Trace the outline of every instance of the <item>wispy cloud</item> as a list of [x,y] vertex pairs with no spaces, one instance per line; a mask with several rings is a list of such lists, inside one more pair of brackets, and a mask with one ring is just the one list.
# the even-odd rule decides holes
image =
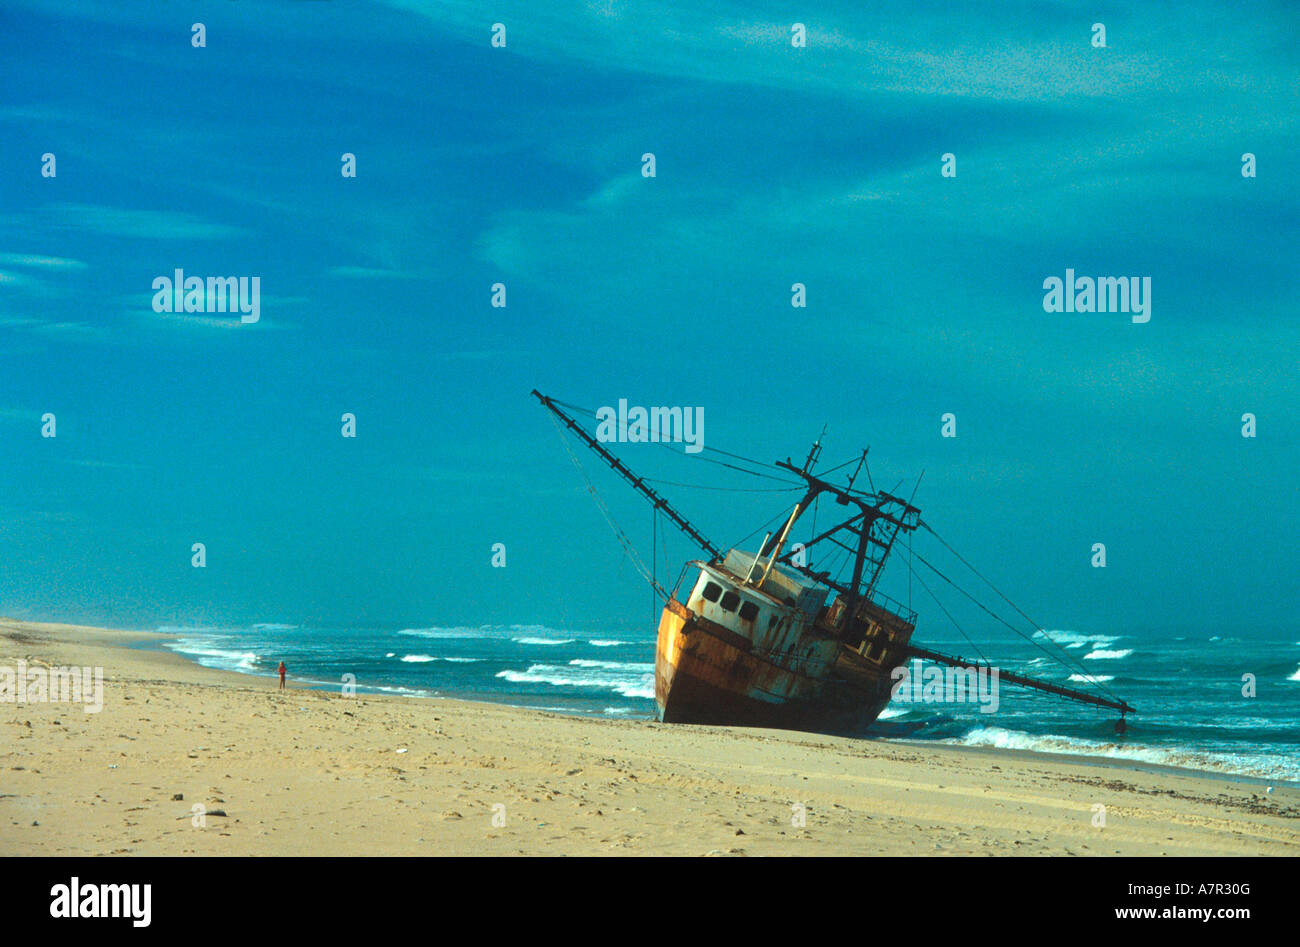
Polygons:
[[[1239,7],[1213,15],[1190,15],[1182,6],[1140,6],[1121,11],[1067,3],[989,3],[892,0],[851,9],[843,5],[709,2],[682,4],[653,0],[630,7],[614,3],[546,8],[524,0],[500,0],[487,15],[475,0],[386,0],[392,6],[418,14],[467,42],[487,44],[492,21],[505,23],[512,55],[675,78],[823,90],[845,97],[887,93],[1028,101],[1057,101],[1074,97],[1103,98],[1159,90],[1223,88],[1241,84],[1244,73],[1253,75],[1256,92],[1266,72],[1255,59],[1234,55],[1245,48],[1258,53],[1259,23],[1296,19],[1285,4],[1262,4],[1255,19]],[[1098,18],[1108,21],[1108,50],[1091,48],[1091,26]],[[791,28],[796,21],[806,25],[807,48],[791,48]],[[1295,53],[1279,45],[1269,52],[1294,62]]]
[[0,407],[0,423],[7,423],[11,424],[26,423],[38,424],[41,412],[32,410],[13,407]]
[[147,465],[135,463],[100,460],[93,460],[79,459],[71,461],[73,465],[85,468],[134,472],[149,469]]
[[339,278],[368,279],[420,279],[419,275],[399,270],[358,266],[335,266],[327,269],[327,275]]
[[147,240],[188,241],[228,239],[245,235],[246,231],[240,227],[210,221],[191,214],[177,211],[149,210],[77,203],[55,203],[46,205],[20,218],[20,222],[43,232],[78,231],[107,236]]
[[50,256],[10,253],[0,253],[0,265],[4,265],[57,270],[78,270],[85,269],[87,265],[83,262],[76,260]]

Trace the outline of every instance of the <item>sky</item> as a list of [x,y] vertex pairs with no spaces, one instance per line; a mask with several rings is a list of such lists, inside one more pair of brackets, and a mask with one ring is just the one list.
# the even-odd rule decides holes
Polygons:
[[[1298,606],[1297,251],[1300,247],[1300,11],[1291,3],[799,3],[478,3],[215,0],[170,3],[6,0],[0,21],[0,615],[130,626],[270,622],[342,626],[523,624],[649,630],[653,602],[531,389],[592,409],[619,403],[702,408],[706,445],[766,461],[802,457],[824,428],[823,469],[869,449],[875,485],[912,489],[926,521],[1042,626],[1100,632],[1295,629]],[[736,543],[794,502],[781,487],[648,444],[612,445],[718,544]],[[580,460],[620,529],[669,584],[696,549],[656,530],[649,506],[583,450]],[[179,268],[188,275],[259,277],[261,318],[153,311],[153,281]],[[1077,274],[1151,278],[1151,321],[1116,313],[1045,312],[1044,279]],[[921,613],[917,639],[947,622],[903,575],[889,588]],[[791,46],[792,23],[806,25],[807,46]],[[807,307],[791,306],[792,284],[806,285]],[[356,415],[356,438],[341,436],[343,413]],[[970,612],[966,630],[988,631],[988,618]],[[506,285],[506,307],[491,306],[493,284]],[[1242,154],[1256,155],[1256,177],[1242,176]],[[1257,436],[1242,437],[1243,414],[1256,415]],[[356,177],[340,174],[343,154],[356,155]],[[206,47],[191,45],[193,23],[205,24]]]

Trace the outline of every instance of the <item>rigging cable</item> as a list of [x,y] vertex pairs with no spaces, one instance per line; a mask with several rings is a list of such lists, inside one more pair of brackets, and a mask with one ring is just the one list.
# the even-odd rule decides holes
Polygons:
[[[749,470],[712,458],[697,455],[698,459],[753,476],[790,484],[797,483],[787,477]],[[712,446],[702,444],[702,450],[723,455],[756,467],[771,468],[772,465]],[[591,419],[598,418],[595,411],[555,399],[552,399],[555,403]],[[655,442],[675,454],[684,455],[684,451],[679,451],[671,447],[669,442],[657,441]]]
[[[660,588],[657,580],[658,560],[657,556],[659,545],[658,539],[660,530],[661,511],[657,507],[652,507],[652,560],[651,564],[655,587]],[[659,609],[652,593],[652,604],[651,627],[656,628]]]
[[[975,643],[959,624],[921,577],[916,575],[917,581],[930,596],[936,604],[984,663],[988,666],[992,666],[991,662],[986,658]],[[911,574],[916,573],[909,558],[908,566],[909,570],[909,591]]]
[[557,420],[552,416],[557,432],[566,451],[586,484],[590,493],[619,541],[628,557],[643,577],[647,580],[666,603],[671,598],[659,583],[652,570],[646,568],[630,541],[613,518],[612,514],[591,482],[577,457],[571,449]]
[[1013,602],[948,543],[927,523],[921,520],[921,525],[964,565],[991,589],[1033,627],[1036,634],[1041,633],[1044,638],[1057,648],[1066,659],[1072,662],[1075,669],[1079,671],[1086,677],[1091,678],[1091,674],[1083,666],[1073,659],[1057,641],[1050,636],[1042,625],[1036,622]]
[[[1064,664],[1059,657],[1046,648],[1035,637],[1027,635],[986,606],[920,555],[916,553],[915,558],[938,576],[971,601],[978,607],[1017,635],[1036,647],[1058,663]],[[1120,698],[1096,679],[1082,666],[1073,661],[1074,666],[1090,684],[1117,702],[1123,702]]]
[[[739,548],[750,539],[756,536],[758,532],[763,530],[789,515],[785,510],[781,510],[767,521],[759,526],[749,534],[744,537],[738,542],[733,544],[731,548]],[[759,553],[761,554],[763,550],[760,548]]]

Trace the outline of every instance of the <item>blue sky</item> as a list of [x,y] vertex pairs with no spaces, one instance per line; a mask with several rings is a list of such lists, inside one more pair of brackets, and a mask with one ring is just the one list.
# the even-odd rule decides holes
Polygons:
[[[887,3],[852,12],[842,4],[493,3],[357,2],[50,3],[9,0],[0,30],[0,613],[145,626],[184,622],[646,625],[651,603],[529,389],[589,407],[629,402],[704,407],[707,444],[768,460],[802,455],[825,424],[827,465],[870,445],[877,484],[925,474],[917,500],[928,521],[1046,626],[1090,630],[1294,627],[1297,605],[1297,231],[1300,224],[1297,13],[1292,4]],[[1123,314],[1044,313],[1042,281],[1071,267],[1081,274],[1151,276],[1152,321],[1136,326]],[[152,280],[179,267],[192,275],[261,277],[261,320],[152,312]],[[778,511],[788,496],[663,487],[711,538],[733,543]],[[647,445],[624,446],[631,465],[673,482],[758,487]],[[649,507],[588,463],[617,521],[648,555]],[[692,549],[674,537],[660,552],[672,577]],[[924,630],[945,628],[939,610],[916,598]],[[787,42],[795,15],[809,30],[805,50]],[[790,307],[791,283],[808,285],[808,308]],[[208,568],[190,567],[191,543],[207,544]],[[341,413],[357,415],[358,438],[340,437]],[[1258,178],[1241,177],[1241,153],[1257,154]],[[1092,543],[1107,544],[1107,569],[1090,567]],[[1239,436],[1244,412],[1258,416],[1258,438]],[[496,281],[507,284],[508,308],[488,305]],[[958,437],[939,437],[944,412],[957,415]],[[342,153],[357,155],[357,178],[339,175]],[[58,437],[40,438],[43,413],[56,414]],[[957,178],[940,177],[943,153],[957,155]],[[194,21],[206,24],[207,48],[189,45]],[[640,176],[642,153],[656,154],[657,178]],[[1108,49],[1089,44],[1096,21],[1106,23]],[[57,155],[57,178],[39,175],[44,152]],[[494,542],[507,545],[507,568],[490,567]],[[507,25],[506,49],[488,43],[496,21]]]

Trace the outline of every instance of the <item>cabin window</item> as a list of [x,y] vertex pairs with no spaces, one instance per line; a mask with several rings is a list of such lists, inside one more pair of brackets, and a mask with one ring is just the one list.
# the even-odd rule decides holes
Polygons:
[[740,606],[739,615],[742,620],[751,621],[757,616],[758,610],[758,606],[751,602],[747,601]]
[[720,604],[721,608],[727,611],[735,611],[740,601],[740,596],[733,590],[728,590],[722,597]]
[[702,592],[703,598],[711,602],[717,602],[721,594],[722,590],[718,584],[711,582],[707,582]]

